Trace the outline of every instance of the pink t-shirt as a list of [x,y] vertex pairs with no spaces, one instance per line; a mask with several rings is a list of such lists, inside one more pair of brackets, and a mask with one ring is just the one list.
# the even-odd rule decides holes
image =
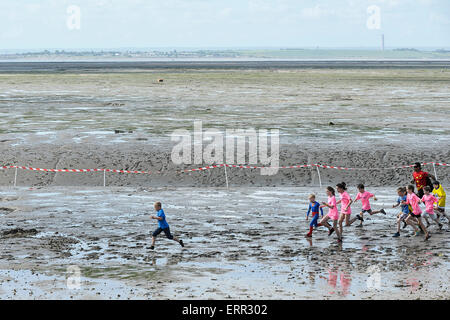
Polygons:
[[363,193],[359,192],[356,197],[355,200],[355,201],[360,199],[362,204],[362,210],[370,210],[371,208],[369,199],[375,195],[369,192],[365,191]]
[[414,215],[418,215],[422,213],[422,211],[419,205],[420,203],[420,198],[414,193],[409,194],[408,192],[406,203],[410,205],[411,205],[412,209]]
[[339,218],[339,214],[336,203],[336,199],[335,196],[330,196],[332,197],[328,197],[328,205],[333,206],[334,206],[333,208],[329,208],[329,210],[328,215],[331,219],[336,220]]
[[434,211],[433,204],[438,202],[438,199],[432,194],[428,194],[430,195],[425,195],[422,197],[422,201],[424,201],[426,206],[426,212],[430,214],[434,214]]
[[341,213],[346,214],[351,214],[351,207],[347,207],[349,208],[346,210],[345,209],[349,203],[350,203],[351,199],[350,195],[345,191],[344,192],[340,194],[341,206]]

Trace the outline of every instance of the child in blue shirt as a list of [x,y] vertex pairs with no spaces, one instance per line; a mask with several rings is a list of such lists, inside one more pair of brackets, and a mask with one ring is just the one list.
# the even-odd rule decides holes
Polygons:
[[162,210],[162,206],[161,202],[155,202],[154,207],[155,211],[157,212],[156,216],[152,216],[149,218],[158,220],[158,228],[153,232],[152,237],[152,243],[150,249],[154,249],[156,238],[161,232],[164,232],[167,238],[171,240],[177,241],[183,248],[185,246],[184,245],[183,241],[175,237],[170,233],[170,229],[168,223],[167,223],[164,211]]
[[[395,237],[399,237],[400,235],[400,223],[403,222],[403,230],[407,225],[408,224],[405,220],[411,212],[410,208],[408,204],[406,204],[407,194],[406,188],[404,187],[399,187],[397,190],[398,195],[397,204],[393,205],[392,207],[394,208],[400,206],[401,206],[401,213],[398,214],[397,219],[397,232],[392,236]],[[414,224],[410,224],[415,230],[416,231],[418,230],[416,226]]]
[[319,207],[321,212],[321,216],[323,217],[323,210],[320,206],[320,202],[315,201],[315,195],[311,193],[308,198],[310,202],[309,205],[308,211],[306,217],[306,221],[308,221],[308,218],[311,211],[312,213],[312,219],[310,225],[310,229],[308,233],[307,232],[306,237],[312,237],[312,232],[314,227],[317,227],[318,223],[319,213]]

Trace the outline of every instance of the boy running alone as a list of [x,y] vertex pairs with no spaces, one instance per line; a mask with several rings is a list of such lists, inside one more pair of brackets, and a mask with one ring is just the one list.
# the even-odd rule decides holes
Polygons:
[[183,248],[185,246],[184,245],[183,241],[173,236],[170,232],[169,224],[167,223],[164,211],[163,211],[161,202],[155,202],[154,207],[155,211],[157,212],[156,216],[152,216],[149,218],[158,220],[158,228],[153,232],[152,237],[152,243],[150,249],[154,249],[156,238],[161,232],[164,232],[167,238],[171,240],[177,241]]

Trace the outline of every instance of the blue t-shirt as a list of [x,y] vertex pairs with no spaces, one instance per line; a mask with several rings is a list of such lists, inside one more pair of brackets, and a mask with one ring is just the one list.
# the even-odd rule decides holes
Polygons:
[[158,224],[161,229],[165,229],[169,227],[168,223],[166,221],[165,214],[163,210],[161,208],[157,213],[156,217],[160,217],[164,218],[162,220],[158,220]]
[[[410,213],[409,212],[409,206],[406,204],[402,204],[401,207],[401,211],[406,214]],[[406,194],[405,196],[399,196],[397,202],[397,203],[401,204],[402,201],[405,201],[406,203],[407,198]]]
[[311,211],[313,212],[317,212],[318,213],[319,211],[319,207],[320,209],[322,217],[323,215],[323,210],[324,209],[320,208],[320,203],[316,201],[313,203],[309,202],[309,206],[307,214],[308,217]]

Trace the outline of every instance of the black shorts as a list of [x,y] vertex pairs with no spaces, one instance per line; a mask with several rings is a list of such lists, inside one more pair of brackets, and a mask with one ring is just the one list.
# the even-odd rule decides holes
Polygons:
[[367,209],[369,210],[361,210],[362,213],[367,213],[372,214],[372,209]]
[[409,213],[409,215],[415,218],[420,218],[421,216],[421,214],[416,215],[413,213]]
[[167,238],[172,240],[173,239],[173,235],[170,232],[170,228],[168,227],[164,229],[163,229],[159,227],[153,232],[152,236],[156,238],[161,232],[164,232]]
[[424,195],[424,192],[423,188],[422,188],[417,191],[417,195],[421,200]]

